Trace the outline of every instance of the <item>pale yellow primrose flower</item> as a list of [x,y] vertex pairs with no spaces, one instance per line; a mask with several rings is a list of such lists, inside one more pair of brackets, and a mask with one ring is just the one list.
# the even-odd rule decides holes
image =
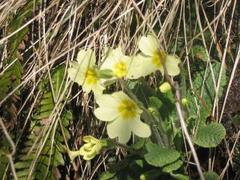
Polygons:
[[[158,40],[155,36],[151,35],[146,35],[148,36],[142,36],[138,44],[139,48],[144,55],[144,57],[142,54],[142,58],[138,57],[140,59],[144,59],[145,63],[148,64],[149,67],[148,68],[147,73],[157,71],[155,70],[160,70],[161,73],[164,74],[164,65],[169,75],[174,76],[178,75],[180,72],[178,65],[180,62],[179,58],[175,56],[166,54],[166,53],[164,50],[160,49],[159,41]],[[147,66],[148,65],[144,66],[147,67]]]
[[95,67],[96,58],[94,52],[90,49],[86,49],[88,50],[80,50],[77,56],[77,62],[75,61],[71,63],[71,66],[68,70],[68,75],[72,81],[73,81],[81,85],[84,92],[88,93],[92,90],[96,95],[102,94],[102,92],[104,88],[101,84],[100,82],[100,78],[98,74],[97,70]]
[[132,58],[128,56],[124,55],[124,54],[122,51],[121,47],[119,47],[115,49],[109,48],[107,48],[105,52],[106,53],[103,58],[104,60],[104,61],[101,67],[101,70],[108,69],[112,70],[113,74],[116,78],[122,78],[126,77],[129,78],[129,71],[131,71],[134,69],[130,68]]
[[92,136],[85,136],[84,135],[83,140],[86,143],[77,151],[69,151],[68,153],[71,160],[72,162],[77,156],[82,155],[84,160],[89,160],[93,159],[96,155],[100,154],[101,150],[105,147],[107,146],[107,144],[105,140],[101,140],[97,139]]
[[94,112],[95,116],[100,120],[108,122],[107,129],[108,136],[111,138],[116,138],[117,136],[119,142],[124,144],[128,142],[130,138],[132,133],[140,137],[145,138],[149,137],[151,135],[151,131],[149,126],[141,121],[140,118],[142,111],[133,100],[130,99],[124,92],[120,91],[114,93],[110,95],[103,95],[96,100],[99,107]]

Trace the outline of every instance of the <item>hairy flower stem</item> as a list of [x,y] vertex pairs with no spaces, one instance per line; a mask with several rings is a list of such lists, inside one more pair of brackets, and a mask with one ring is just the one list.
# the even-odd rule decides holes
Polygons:
[[201,180],[205,180],[201,167],[197,154],[192,141],[186,125],[184,119],[183,113],[180,102],[181,102],[181,97],[179,89],[178,84],[173,81],[167,73],[166,68],[165,70],[165,77],[169,83],[170,83],[172,87],[173,93],[175,93],[176,102],[175,103],[181,126],[183,132],[191,150],[193,157],[197,167],[197,170],[199,174]]

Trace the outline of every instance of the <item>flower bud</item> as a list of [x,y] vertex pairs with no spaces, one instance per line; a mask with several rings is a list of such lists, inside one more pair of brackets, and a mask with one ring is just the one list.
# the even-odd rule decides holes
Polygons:
[[181,105],[187,106],[188,104],[188,100],[186,98],[182,98],[181,103],[183,104]]
[[149,107],[148,109],[150,113],[153,113],[157,111],[157,109],[153,107]]
[[68,153],[71,160],[72,162],[77,156],[82,155],[84,160],[89,160],[93,159],[96,155],[100,153],[103,148],[107,146],[107,142],[104,140],[100,140],[95,138],[91,136],[85,136],[84,135],[83,140],[85,143],[78,151],[69,151]]
[[69,150],[68,153],[70,160],[73,161],[76,157],[80,155],[79,151],[73,151]]
[[171,90],[171,85],[167,82],[163,82],[165,83],[161,84],[159,88],[160,92],[165,93],[166,93]]
[[144,174],[141,174],[140,176],[140,180],[146,180],[146,178]]

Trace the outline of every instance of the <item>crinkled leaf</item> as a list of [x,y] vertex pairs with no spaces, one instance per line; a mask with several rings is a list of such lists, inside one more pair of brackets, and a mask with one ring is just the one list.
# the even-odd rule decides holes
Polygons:
[[200,127],[198,131],[194,141],[195,143],[196,144],[202,147],[209,148],[216,147],[222,141],[226,134],[226,131],[223,125],[218,123],[212,123],[206,127]]
[[163,171],[167,173],[168,173],[178,170],[183,164],[184,163],[180,160],[178,160],[174,162],[163,167]]
[[118,179],[114,176],[116,176],[116,173],[108,171],[107,171],[103,173],[102,173],[100,177],[100,180],[113,180]]
[[154,166],[158,167],[162,167],[175,161],[180,157],[180,153],[178,151],[171,149],[159,147],[157,144],[150,143],[149,142],[147,146],[146,146],[148,153],[144,155],[145,160],[151,165]]
[[210,171],[205,173],[204,174],[205,180],[218,180],[219,178],[218,174],[212,171]]
[[174,179],[179,180],[189,180],[189,177],[185,175],[181,174],[178,174],[170,173],[173,178],[174,176]]

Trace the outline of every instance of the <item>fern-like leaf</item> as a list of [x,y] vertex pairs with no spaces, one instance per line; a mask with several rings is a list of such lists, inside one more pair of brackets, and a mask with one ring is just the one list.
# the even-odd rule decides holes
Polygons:
[[[51,80],[44,80],[40,88],[44,90],[42,96],[37,106],[31,122],[31,132],[26,143],[21,155],[15,165],[17,171],[17,175],[19,179],[24,179],[28,178],[33,179],[54,179],[54,172],[59,165],[64,165],[64,159],[63,155],[65,152],[64,145],[67,140],[69,140],[70,136],[68,129],[70,122],[72,118],[72,114],[64,105],[60,103],[59,106],[56,106],[56,102],[58,102],[63,89],[65,80],[63,77],[64,75],[64,67],[59,65],[54,71],[51,76]],[[55,110],[59,108],[64,110],[59,111],[59,116],[57,111]],[[50,82],[53,82],[51,87]]]

